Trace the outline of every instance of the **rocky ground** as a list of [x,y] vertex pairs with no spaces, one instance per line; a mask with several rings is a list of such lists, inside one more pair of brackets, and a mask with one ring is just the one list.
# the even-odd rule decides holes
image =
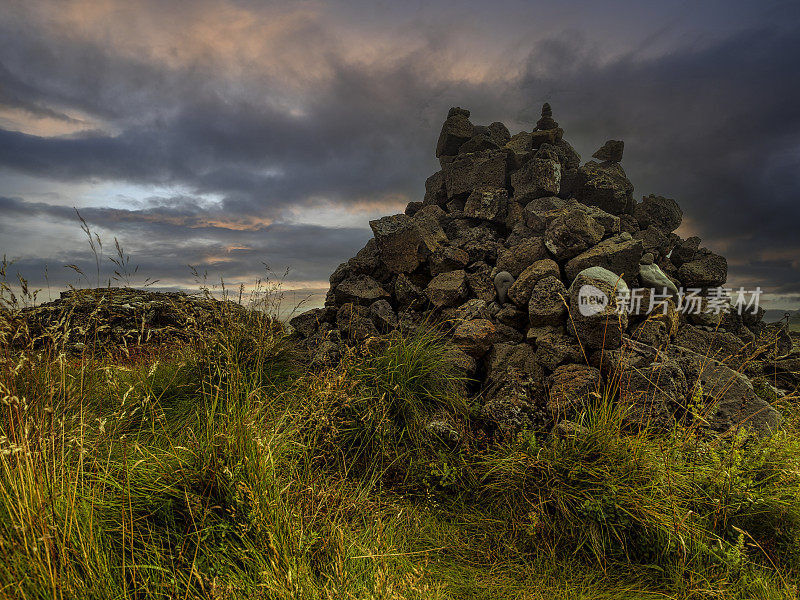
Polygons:
[[[404,213],[370,221],[374,236],[360,252],[333,272],[325,306],[295,317],[289,322],[303,339],[312,365],[330,365],[337,361],[347,347],[397,331],[409,333],[436,325],[451,342],[448,356],[455,367],[480,383],[472,391],[479,396],[486,426],[507,435],[529,426],[569,426],[569,419],[596,394],[610,389],[617,401],[630,405],[630,422],[663,428],[687,419],[718,433],[743,424],[760,434],[775,430],[781,415],[753,389],[753,378],[768,377],[770,393],[781,394],[797,388],[800,357],[783,327],[762,323],[763,309],[740,312],[718,294],[727,279],[727,259],[701,245],[698,237],[684,239],[675,233],[683,218],[677,201],[652,194],[635,201],[632,186],[621,164],[624,142],[609,139],[586,164],[564,137],[547,104],[535,128],[512,135],[503,124],[473,125],[468,109],[451,108],[435,149],[442,168],[426,180],[424,200],[411,202]],[[594,310],[580,310],[587,288],[606,298],[606,304]],[[641,287],[641,305],[617,305]],[[649,311],[652,295],[657,310]]]

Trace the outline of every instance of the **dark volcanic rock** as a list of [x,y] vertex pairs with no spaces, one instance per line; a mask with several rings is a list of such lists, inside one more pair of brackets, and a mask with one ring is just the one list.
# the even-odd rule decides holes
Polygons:
[[678,276],[685,287],[710,287],[723,285],[727,280],[727,260],[722,256],[710,253],[700,258],[696,258],[683,264],[678,271]]
[[596,394],[602,391],[602,377],[599,370],[593,367],[585,365],[570,364],[560,366],[547,379],[548,396],[547,407],[548,412],[557,420],[571,417],[584,406],[590,406],[592,399],[592,393]]
[[601,161],[619,162],[622,160],[624,148],[624,142],[620,140],[607,140],[603,146],[591,156]]
[[557,278],[550,275],[540,280],[533,288],[528,308],[530,324],[533,328],[547,325],[560,325],[567,311],[566,297],[567,291],[563,283]]
[[447,238],[438,222],[432,218],[419,219],[406,215],[394,215],[371,221],[370,226],[374,234],[381,260],[390,270],[397,272],[410,272],[417,268],[431,253],[436,251]]
[[544,236],[544,242],[546,249],[558,260],[570,259],[598,243],[602,239],[605,229],[585,212],[579,209],[564,208],[559,211],[557,216],[550,222]]
[[578,186],[576,192],[577,199],[584,204],[596,206],[609,213],[619,215],[631,211],[633,203],[633,187],[621,166],[616,163],[599,163],[592,161],[578,169]]
[[670,233],[679,227],[682,221],[683,213],[675,200],[659,196],[651,195],[643,198],[642,202],[636,205],[634,211],[634,215],[639,223],[640,227],[645,228],[652,225],[666,233]]

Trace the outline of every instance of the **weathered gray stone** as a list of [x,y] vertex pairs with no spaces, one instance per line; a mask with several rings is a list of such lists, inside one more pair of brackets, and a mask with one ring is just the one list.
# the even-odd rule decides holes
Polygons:
[[576,256],[597,243],[603,238],[604,228],[591,217],[579,209],[564,208],[548,225],[544,237],[544,245],[557,260],[565,260]]
[[489,134],[492,140],[501,146],[507,144],[511,139],[511,135],[507,127],[501,122],[493,122],[488,127]]
[[639,261],[642,255],[642,245],[640,240],[626,240],[620,236],[616,236],[603,241],[573,258],[565,266],[565,270],[568,280],[572,280],[580,271],[593,266],[598,266],[606,269],[617,275],[621,275],[626,282],[630,283],[638,275],[640,268]]
[[412,271],[432,253],[439,249],[440,245],[448,240],[438,221],[433,218],[416,218],[406,215],[393,215],[369,222],[374,234],[381,260],[391,271],[400,273]]
[[447,201],[447,196],[445,187],[445,183],[443,171],[440,170],[426,179],[425,186],[426,191],[423,202],[424,205],[444,206]]
[[592,394],[602,393],[603,380],[599,370],[593,367],[586,365],[569,364],[560,366],[546,379],[548,391],[547,411],[557,420],[568,418],[578,412],[581,408],[590,406],[592,402]]
[[633,328],[630,335],[633,339],[657,348],[664,348],[669,344],[670,338],[670,334],[668,324],[661,320],[648,319],[640,323]]
[[563,283],[557,277],[547,276],[537,282],[532,291],[528,307],[530,326],[536,327],[561,324],[567,311],[567,291]]
[[384,299],[380,299],[371,304],[369,308],[372,320],[379,332],[384,333],[397,328],[399,324],[397,316],[388,301]]
[[487,319],[475,319],[470,321],[466,321],[457,326],[453,335],[453,342],[463,351],[468,355],[478,359],[484,356],[488,351],[496,339],[497,333],[497,329],[493,323]]
[[695,417],[702,427],[721,432],[743,427],[758,435],[764,436],[774,433],[780,425],[781,418],[779,412],[756,394],[751,383],[746,376],[703,354],[681,349],[673,346],[670,352],[684,371],[689,389],[688,397],[702,399],[702,406],[696,412]]
[[462,144],[471,138],[473,134],[473,126],[468,117],[461,113],[457,113],[450,116],[444,123],[436,147],[436,157],[456,155]]
[[652,225],[657,228],[666,233],[670,233],[679,227],[682,221],[683,213],[675,200],[655,195],[650,195],[643,198],[642,202],[636,205],[634,212],[635,217],[643,229]]
[[486,357],[486,373],[487,381],[492,382],[501,381],[507,374],[509,369],[515,369],[517,373],[528,379],[541,380],[544,374],[536,362],[534,352],[530,345],[522,343],[495,343]]
[[670,260],[676,267],[680,267],[685,263],[692,261],[697,253],[699,247],[700,241],[699,237],[694,236],[682,241],[674,247],[670,255]]
[[686,325],[679,329],[674,340],[674,344],[688,349],[692,351],[725,364],[737,370],[747,361],[749,352],[744,343],[735,335],[726,331],[714,330],[710,331]]
[[351,302],[363,305],[370,305],[376,300],[390,297],[387,291],[374,279],[367,275],[357,275],[344,280],[336,286],[335,291],[336,300],[339,305]]
[[514,276],[506,271],[499,271],[494,277],[494,286],[497,293],[497,299],[500,304],[505,304],[508,300],[508,291],[514,282]]
[[520,132],[510,138],[504,147],[510,154],[510,161],[512,169],[519,169],[531,156],[533,151],[532,146],[532,138],[530,133],[526,132]]
[[556,160],[550,159],[535,158],[523,164],[521,168],[511,175],[511,183],[514,189],[515,197],[526,197],[533,198],[557,195],[560,189],[561,171],[560,163]]
[[584,204],[597,206],[611,214],[620,215],[631,210],[633,205],[632,191],[633,187],[619,163],[598,163],[591,160],[578,170],[579,181],[576,193],[577,199]]
[[450,271],[463,269],[469,263],[469,255],[465,250],[451,246],[443,246],[436,252],[431,255],[429,260],[430,266],[430,274],[434,277],[442,273]]
[[424,292],[433,305],[439,308],[461,304],[467,297],[468,292],[466,274],[464,270],[458,270],[440,274],[433,278],[426,288]]
[[378,331],[370,317],[369,310],[367,307],[351,303],[345,303],[338,310],[336,321],[337,327],[343,336],[356,341],[362,341],[370,337],[379,335]]
[[551,276],[556,278],[560,277],[560,272],[558,264],[554,261],[550,259],[544,259],[535,262],[526,268],[514,282],[508,290],[508,298],[518,306],[525,307],[529,304],[531,294],[536,283],[546,277]]
[[656,264],[652,263],[652,255],[646,255],[649,256],[649,263],[644,261],[639,266],[639,277],[642,287],[654,289],[659,294],[666,292],[675,297],[678,293],[678,288]]
[[444,167],[445,185],[448,199],[459,198],[465,199],[477,188],[501,188],[506,186],[506,176],[507,156],[505,150],[488,150],[470,154],[460,155]]
[[554,371],[560,365],[566,363],[577,363],[584,362],[583,354],[581,349],[574,338],[565,335],[558,331],[545,331],[536,337],[536,349],[535,356],[538,363],[550,371]]
[[498,271],[507,271],[515,278],[519,276],[525,268],[537,261],[549,258],[547,251],[541,238],[531,238],[503,251],[498,257],[496,267]]
[[496,296],[495,286],[488,272],[476,272],[472,273],[467,273],[467,277],[470,294],[477,298],[488,302],[492,302]]
[[497,322],[521,331],[527,330],[529,317],[527,311],[523,311],[510,303],[502,307],[494,316]]
[[[569,310],[568,329],[571,334],[575,335],[585,348],[594,349],[604,348],[611,350],[619,347],[622,342],[622,335],[627,327],[627,313],[618,311],[617,289],[627,289],[623,281],[615,274],[600,267],[592,267],[579,273],[572,282],[569,291]],[[593,302],[595,297],[603,301]]]
[[464,216],[470,218],[481,219],[487,221],[498,223],[505,223],[508,215],[508,191],[504,188],[478,188],[471,193],[466,202],[464,209]]
[[618,162],[622,160],[624,148],[624,142],[620,140],[607,140],[603,146],[591,156],[601,161]]
[[678,269],[678,276],[685,287],[713,287],[723,285],[727,279],[727,260],[722,256],[711,253],[704,256],[685,263]]
[[510,438],[520,431],[529,428],[533,425],[531,414],[534,408],[529,388],[522,376],[511,370],[506,377],[496,384],[488,394],[488,398],[481,408],[481,415],[486,421],[493,423],[503,437]]
[[656,227],[651,225],[632,234],[634,239],[641,240],[643,251],[651,253],[655,256],[662,257],[668,253],[670,246],[670,239],[663,231]]
[[326,309],[317,308],[307,311],[296,316],[290,319],[289,323],[292,328],[303,337],[309,337],[316,332],[320,324],[326,320],[327,313]]

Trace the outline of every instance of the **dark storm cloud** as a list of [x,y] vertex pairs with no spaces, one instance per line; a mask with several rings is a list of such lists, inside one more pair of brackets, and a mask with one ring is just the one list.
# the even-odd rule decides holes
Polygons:
[[[567,21],[549,22],[548,34],[535,41],[509,34],[508,59],[473,73],[460,44],[476,33],[503,43],[506,32],[495,22],[470,31],[443,9],[439,17],[414,25],[414,47],[372,62],[355,60],[318,19],[293,23],[285,54],[237,62],[218,41],[182,61],[123,52],[105,39],[0,23],[0,69],[4,82],[0,104],[59,120],[86,121],[88,129],[61,136],[0,130],[0,167],[54,182],[108,181],[139,185],[179,185],[189,193],[124,209],[108,207],[81,208],[81,213],[90,223],[135,240],[137,257],[177,277],[184,264],[222,258],[219,267],[243,277],[259,268],[258,257],[268,256],[294,264],[298,279],[323,280],[336,264],[350,256],[367,239],[366,219],[359,230],[281,224],[288,208],[312,207],[321,199],[351,207],[365,201],[388,204],[400,197],[420,199],[425,178],[437,167],[432,155],[440,124],[451,104],[471,108],[474,122],[504,121],[513,129],[534,126],[541,102],[550,101],[567,137],[586,158],[609,137],[627,141],[624,165],[639,194],[657,193],[677,198],[684,210],[687,228],[731,260],[731,281],[800,294],[798,220],[800,104],[800,30],[789,25],[792,5],[781,4],[763,12],[772,16],[756,27],[748,21],[708,37],[679,38],[677,19],[649,24],[650,39],[630,43],[629,51],[606,52],[604,43]],[[0,197],[0,212],[40,216],[42,221],[75,218],[71,208]],[[624,40],[634,28],[620,23],[617,38]],[[651,52],[652,45],[671,39],[668,51]],[[470,46],[478,65],[484,57]],[[238,244],[250,250],[225,250]]]
[[[173,199],[172,206],[134,211],[109,208],[85,208],[79,214],[94,228],[100,227],[123,240],[137,240],[137,248],[131,264],[139,266],[139,279],[146,277],[173,280],[185,279],[190,275],[189,265],[208,272],[213,282],[222,277],[235,282],[246,282],[251,278],[264,275],[267,268],[277,273],[290,269],[290,279],[297,281],[327,281],[332,257],[353,255],[366,241],[370,234],[368,229],[343,227],[333,228],[300,224],[273,224],[250,230],[240,230],[204,224],[199,220],[193,205],[187,198]],[[66,283],[75,272],[58,270],[65,265],[72,264],[93,266],[95,260],[87,242],[81,246],[69,247],[47,260],[14,256],[16,269],[36,284],[43,284],[44,264],[49,265],[48,274],[52,283]],[[80,224],[75,209],[12,198],[0,197],[0,211],[10,219],[0,225],[0,234],[11,230],[14,218],[34,217],[75,223],[76,231]],[[103,280],[109,278],[116,267],[108,260],[109,251],[114,257],[113,240],[101,236],[105,257],[101,259]]]

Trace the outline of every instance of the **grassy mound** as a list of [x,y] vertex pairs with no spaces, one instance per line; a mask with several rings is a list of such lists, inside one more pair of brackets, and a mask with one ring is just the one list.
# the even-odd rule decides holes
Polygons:
[[[686,429],[665,434],[625,431],[620,410],[601,398],[578,418],[575,429],[545,438],[527,434],[501,446],[481,438],[463,392],[464,382],[447,371],[438,340],[433,334],[390,338],[380,346],[355,351],[333,370],[307,373],[296,361],[291,340],[255,311],[194,341],[127,357],[2,352],[0,394],[0,597],[18,598],[795,598],[800,570],[800,437],[794,421],[767,441],[735,436],[705,439]],[[445,414],[456,435],[448,440],[429,425]]]

